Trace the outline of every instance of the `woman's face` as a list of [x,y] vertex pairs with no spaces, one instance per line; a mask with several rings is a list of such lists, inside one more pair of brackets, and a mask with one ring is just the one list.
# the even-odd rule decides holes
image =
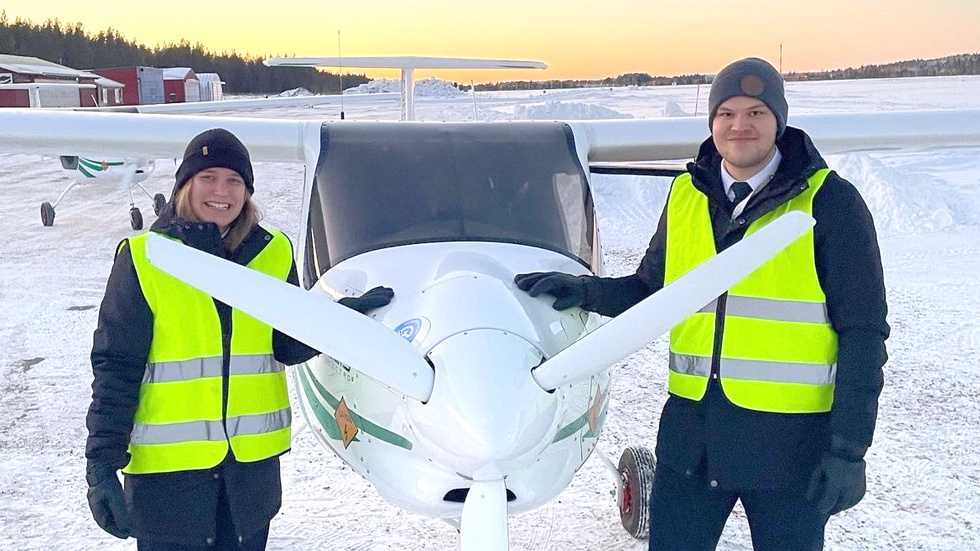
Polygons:
[[236,171],[225,168],[216,167],[203,170],[194,175],[190,182],[190,193],[189,198],[191,210],[200,222],[213,222],[223,231],[239,216],[245,203],[246,195],[246,188],[244,180]]

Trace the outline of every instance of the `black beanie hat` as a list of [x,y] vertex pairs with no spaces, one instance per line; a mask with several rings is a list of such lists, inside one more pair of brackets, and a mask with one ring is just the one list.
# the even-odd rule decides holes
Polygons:
[[709,110],[709,130],[720,105],[732,97],[747,96],[759,99],[767,105],[777,119],[777,140],[785,130],[788,113],[788,105],[786,101],[782,77],[774,67],[764,60],[757,58],[746,58],[730,64],[721,70],[714,78],[711,85],[708,102]]
[[204,169],[219,167],[233,170],[241,176],[250,194],[254,193],[252,167],[249,154],[243,143],[232,133],[224,129],[218,128],[203,132],[192,139],[185,150],[182,162],[176,173],[176,182],[173,192],[173,196],[196,174]]

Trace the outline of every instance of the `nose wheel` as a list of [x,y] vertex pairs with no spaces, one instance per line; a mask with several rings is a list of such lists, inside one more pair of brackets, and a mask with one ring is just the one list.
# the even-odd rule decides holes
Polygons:
[[653,485],[653,479],[656,461],[653,454],[646,447],[628,447],[624,451],[619,461],[618,469],[622,478],[623,485],[618,505],[620,512],[622,525],[631,536],[640,539],[649,537],[649,501]]
[[135,207],[130,209],[131,227],[135,230],[141,230],[143,227],[143,220],[142,215],[139,209]]
[[166,199],[163,194],[158,193],[153,196],[153,206],[154,214],[159,216],[163,209],[166,203]]

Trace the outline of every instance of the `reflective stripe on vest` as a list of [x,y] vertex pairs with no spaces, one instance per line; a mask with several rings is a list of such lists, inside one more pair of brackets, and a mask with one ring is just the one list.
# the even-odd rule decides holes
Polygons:
[[[829,324],[825,298],[816,273],[812,229],[761,267],[730,289],[726,299],[719,373],[722,388],[729,400],[740,407],[761,411],[789,413],[812,413],[829,411],[832,407],[838,337]],[[707,197],[695,188],[688,173],[674,180],[668,204],[665,284],[672,282],[717,253],[709,214]],[[711,372],[718,303],[716,299],[671,330],[669,392],[693,400],[703,399]],[[808,179],[809,189],[751,223],[746,232],[747,236],[789,210],[799,210],[812,215],[812,202],[830,170],[822,169]]]
[[[130,249],[142,291],[153,314],[153,338],[143,379],[129,449],[132,459],[123,471],[132,474],[140,474],[205,469],[215,466],[228,454],[229,446],[237,461],[247,462],[261,460],[284,452],[289,449],[291,413],[283,367],[273,357],[271,327],[236,309],[232,309],[228,377],[227,415],[223,419],[223,345],[221,324],[212,298],[157,269],[148,262],[145,249],[146,233],[130,239]],[[285,281],[292,265],[292,250],[288,239],[279,232],[272,232],[269,242],[247,266]]]

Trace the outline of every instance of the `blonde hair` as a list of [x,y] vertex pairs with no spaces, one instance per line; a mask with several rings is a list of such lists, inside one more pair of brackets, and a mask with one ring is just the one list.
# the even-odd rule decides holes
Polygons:
[[[230,252],[236,251],[245,239],[262,218],[262,213],[251,199],[251,194],[246,188],[245,193],[245,200],[240,214],[228,227],[222,238],[222,243],[226,250]],[[189,181],[178,190],[174,200],[177,218],[193,222],[201,222],[193,212],[189,198],[189,190],[193,182]]]

